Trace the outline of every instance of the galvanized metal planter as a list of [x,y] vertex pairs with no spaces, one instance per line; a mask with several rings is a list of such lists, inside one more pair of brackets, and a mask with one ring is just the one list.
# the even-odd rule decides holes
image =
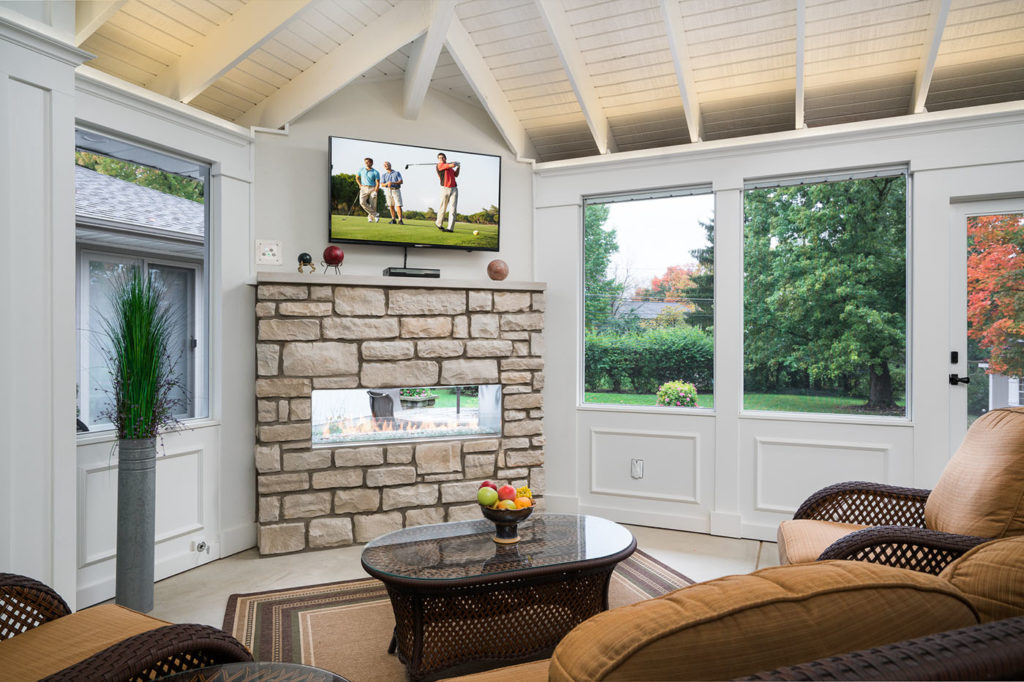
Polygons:
[[150,612],[153,607],[155,532],[155,438],[143,439],[123,439],[119,441],[115,603],[142,612]]

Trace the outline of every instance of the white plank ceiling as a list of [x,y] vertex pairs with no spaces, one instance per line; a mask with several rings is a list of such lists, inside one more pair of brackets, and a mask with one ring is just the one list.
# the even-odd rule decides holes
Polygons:
[[1024,0],[105,0],[79,3],[79,45],[97,57],[86,65],[241,125],[281,127],[340,89],[361,81],[405,80],[405,115],[418,115],[425,87],[486,109],[513,153],[546,161],[668,146],[1024,99]]

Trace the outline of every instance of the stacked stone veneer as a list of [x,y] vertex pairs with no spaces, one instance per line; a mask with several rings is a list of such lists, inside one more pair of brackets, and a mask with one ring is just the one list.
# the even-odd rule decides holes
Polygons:
[[[536,291],[458,289],[264,283],[257,286],[257,435],[255,452],[258,497],[259,549],[263,555],[364,543],[384,533],[408,526],[481,517],[475,498],[479,481],[490,478],[531,487],[538,495],[544,491],[542,411],[544,294]],[[376,445],[313,447],[311,440],[311,390],[322,389],[434,386],[502,383],[503,415],[501,436]]]

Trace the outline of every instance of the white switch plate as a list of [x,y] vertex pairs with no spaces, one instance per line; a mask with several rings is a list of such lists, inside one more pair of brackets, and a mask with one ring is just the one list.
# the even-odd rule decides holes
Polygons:
[[255,240],[256,250],[256,265],[282,265],[281,246],[281,242],[278,240]]

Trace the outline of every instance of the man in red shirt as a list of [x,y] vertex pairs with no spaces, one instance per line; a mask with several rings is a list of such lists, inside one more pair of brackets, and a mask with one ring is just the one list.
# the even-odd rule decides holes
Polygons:
[[[458,193],[456,178],[459,174],[460,166],[459,162],[448,163],[444,153],[438,153],[438,162],[436,169],[441,185],[440,205],[435,223],[436,227],[442,231],[453,232],[457,207]],[[448,229],[443,227],[444,215],[447,211],[448,215]]]

